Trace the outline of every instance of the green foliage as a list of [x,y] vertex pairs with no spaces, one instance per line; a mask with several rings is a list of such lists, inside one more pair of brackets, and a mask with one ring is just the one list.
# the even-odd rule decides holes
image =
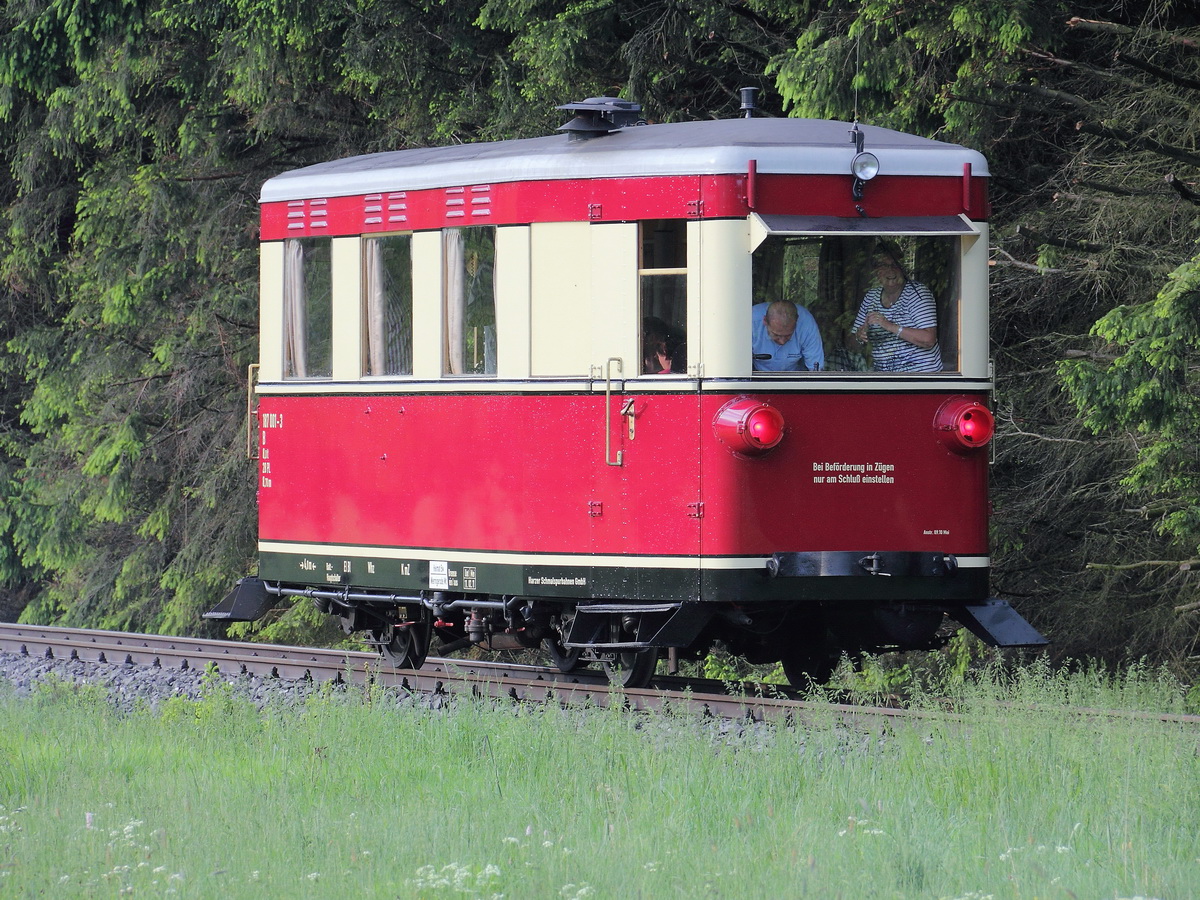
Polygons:
[[965,629],[960,629],[936,655],[939,658],[944,676],[949,682],[964,682],[983,646],[981,641]]
[[132,41],[141,32],[142,8],[140,0],[100,0],[94,3],[83,0],[45,0],[27,4],[19,10],[13,4],[5,16],[7,28],[0,47],[0,117],[5,117],[11,110],[17,90],[45,96],[72,79],[74,73],[104,64],[102,47],[111,41],[122,43]]
[[[0,584],[39,584],[25,619],[136,629],[195,631],[200,611],[214,602],[253,559],[253,470],[242,454],[245,371],[255,356],[256,196],[260,182],[281,169],[351,153],[427,143],[544,133],[562,120],[552,105],[614,88],[642,96],[658,116],[707,115],[733,102],[738,87],[762,68],[765,44],[779,45],[767,18],[714,2],[698,6],[579,3],[558,7],[522,3],[308,4],[239,0],[183,5],[140,0],[79,4],[59,0],[0,11],[1,137],[0,295],[13,315],[0,319],[0,485]],[[311,610],[299,610],[266,627],[268,634],[315,637]]]
[[34,706],[41,709],[68,708],[75,710],[81,710],[100,717],[106,714],[109,708],[107,702],[107,691],[102,685],[69,681],[59,676],[52,674],[34,684],[31,696],[31,700]]
[[802,117],[848,119],[856,112],[866,122],[930,135],[946,130],[958,137],[978,142],[987,128],[987,116],[976,101],[993,90],[993,83],[1014,77],[1013,59],[1042,24],[1044,13],[1032,2],[942,0],[914,5],[896,0],[868,0],[853,3],[837,0],[823,5],[800,32],[793,47],[774,56],[767,71],[776,76],[776,85],[791,112]]
[[[1197,108],[1197,34],[1190,10],[1162,0],[1148,4],[850,0],[696,0],[495,0],[317,3],[246,0],[169,4],[153,0],[33,0],[0,8],[0,590],[31,597],[27,620],[188,632],[254,559],[253,468],[243,456],[246,366],[256,358],[256,191],[280,170],[369,150],[548,133],[564,119],[552,106],[598,93],[639,100],[654,121],[732,115],[743,85],[761,85],[764,112],[860,120],[961,141],[987,152],[992,182],[993,325],[1001,393],[996,458],[995,583],[1056,640],[1056,653],[1157,654],[1185,666],[1196,645],[1195,615],[1200,606],[1195,580],[1177,567],[1136,568],[1200,546],[1196,460]],[[300,603],[263,631],[280,639],[338,640]],[[1091,354],[1060,364],[1065,352]]]
[[255,730],[261,723],[261,713],[237,693],[234,685],[223,677],[214,663],[208,663],[202,681],[202,694],[197,700],[180,695],[167,698],[159,707],[158,715],[164,725],[170,728],[195,727],[198,734],[211,735],[233,732],[243,733]]
[[252,0],[176,5],[131,1],[93,4],[58,2],[0,10],[0,71],[6,75],[0,101],[0,153],[0,296],[14,315],[0,318],[0,497],[0,584],[41,583],[24,618],[130,629],[195,632],[199,617],[251,563],[254,531],[253,468],[244,455],[245,372],[256,356],[257,189],[279,169],[358,151],[472,136],[506,88],[491,76],[500,43],[472,23],[478,11],[470,4],[278,4]]
[[[623,0],[485,0],[478,20],[482,27],[512,34],[510,51],[520,70],[513,74],[526,107],[534,112],[531,120],[542,132],[561,123],[549,110],[558,104],[597,95],[617,95],[643,103],[644,114],[650,121],[674,121],[735,114],[738,106],[738,87],[765,83],[764,68],[771,55],[786,48],[786,31],[807,17],[806,4],[761,3],[729,4],[705,0],[684,5],[671,0],[636,3]],[[763,97],[766,108],[777,108],[777,97]]]
[[860,702],[886,704],[889,699],[904,694],[912,684],[914,678],[912,665],[907,661],[891,661],[873,656],[866,656],[849,677],[846,687],[851,693],[860,698]]
[[1156,528],[1200,550],[1200,455],[1196,452],[1200,429],[1200,256],[1195,256],[1170,274],[1167,284],[1154,300],[1135,305],[1120,305],[1103,316],[1092,330],[1112,356],[1111,361],[1073,360],[1061,365],[1063,378],[1087,426],[1097,433],[1112,429],[1133,430],[1144,436],[1137,443],[1137,461],[1122,481],[1131,491],[1159,499],[1152,510]]
[[230,625],[229,634],[240,639],[245,639],[253,635],[256,640],[285,645],[301,645],[311,642],[330,648],[363,649],[363,642],[356,636],[347,637],[340,629],[335,618],[318,611],[312,602],[301,599],[289,606],[273,610],[258,622]]

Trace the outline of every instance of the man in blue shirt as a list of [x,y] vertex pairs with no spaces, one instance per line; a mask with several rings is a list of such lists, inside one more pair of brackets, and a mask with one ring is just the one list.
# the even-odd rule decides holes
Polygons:
[[785,300],[758,304],[752,307],[752,340],[753,370],[758,371],[816,371],[824,368],[825,358],[818,327],[811,313],[794,303]]

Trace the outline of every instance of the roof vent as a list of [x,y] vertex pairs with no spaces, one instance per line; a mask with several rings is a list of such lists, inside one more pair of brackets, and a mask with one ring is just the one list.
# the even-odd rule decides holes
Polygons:
[[575,117],[555,130],[567,132],[571,141],[584,140],[605,135],[624,127],[639,124],[640,120],[641,105],[637,103],[610,97],[593,97],[585,100],[557,106],[556,109],[573,111]]

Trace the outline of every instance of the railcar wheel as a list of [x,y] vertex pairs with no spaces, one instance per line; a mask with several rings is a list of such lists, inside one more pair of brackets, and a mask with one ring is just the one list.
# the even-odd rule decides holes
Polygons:
[[582,648],[568,648],[563,645],[562,641],[570,629],[575,614],[572,610],[563,614],[555,616],[551,624],[550,634],[542,640],[542,647],[550,657],[552,664],[562,673],[569,673],[587,666],[587,660],[582,660]]
[[873,617],[889,641],[899,645],[901,649],[922,649],[933,646],[934,638],[943,622],[944,617],[942,611],[914,609],[902,605],[895,607],[882,607],[874,610]]
[[647,686],[654,674],[658,659],[658,651],[654,649],[618,652],[614,661],[602,663],[609,682],[615,685],[628,688],[641,688]]
[[554,637],[547,637],[542,640],[542,647],[549,656],[553,665],[562,673],[569,673],[586,666],[586,661],[581,659],[582,648],[566,648]]
[[372,637],[377,640],[381,655],[396,668],[409,669],[418,669],[423,665],[428,653],[431,631],[429,623],[415,622],[404,628],[392,628],[390,636],[386,631],[372,632]]
[[794,650],[782,658],[782,665],[785,676],[792,687],[802,691],[811,685],[819,685],[828,682],[836,669],[838,658],[817,650]]

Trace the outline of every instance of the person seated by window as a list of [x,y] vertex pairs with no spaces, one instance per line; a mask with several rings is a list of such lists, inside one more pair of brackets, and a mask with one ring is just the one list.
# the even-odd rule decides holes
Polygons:
[[797,304],[787,301],[778,300],[752,306],[752,338],[753,370],[758,371],[817,371],[825,368],[824,350],[817,324],[810,312]]
[[686,345],[680,332],[658,317],[646,316],[643,320],[642,350],[643,354],[642,374],[663,374],[682,373],[686,371]]
[[937,338],[936,303],[931,291],[923,284],[909,280],[901,262],[902,256],[897,249],[882,243],[873,256],[873,268],[880,285],[867,291],[853,325],[853,332],[860,345],[871,344],[873,370],[889,372],[937,372],[943,369]]

